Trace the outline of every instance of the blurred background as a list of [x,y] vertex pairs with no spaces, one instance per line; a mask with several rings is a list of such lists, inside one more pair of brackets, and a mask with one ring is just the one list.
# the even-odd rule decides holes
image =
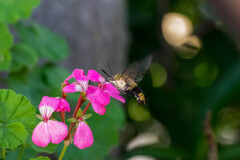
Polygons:
[[[96,160],[104,159],[109,160],[117,160],[121,159],[136,160],[236,160],[240,159],[240,42],[240,9],[239,11],[240,1],[230,0],[226,1],[210,0],[187,0],[183,1],[171,0],[143,0],[139,1],[129,0],[50,0],[52,1],[42,0],[33,11],[30,19],[19,21],[15,24],[10,26],[10,30],[14,37],[14,43],[10,50],[12,61],[7,69],[0,65],[1,80],[0,84],[1,88],[9,88],[28,97],[36,107],[44,95],[53,96],[59,96],[61,83],[76,68],[81,68],[85,70],[94,69],[100,72],[102,68],[108,70],[108,62],[114,74],[120,73],[130,64],[135,61],[140,61],[149,55],[153,54],[152,64],[139,85],[144,91],[147,101],[147,106],[140,106],[134,97],[124,95],[127,101],[124,105],[114,101],[107,108],[107,114],[103,116],[94,115],[89,122],[94,133],[95,143],[90,149],[80,150],[71,145],[64,158],[75,160],[81,159]],[[56,149],[37,150],[33,147],[25,151],[23,157],[28,158],[33,155],[51,153],[52,159],[59,157],[62,145]],[[75,105],[77,95],[72,95],[71,105]],[[29,58],[21,58],[25,56]]]

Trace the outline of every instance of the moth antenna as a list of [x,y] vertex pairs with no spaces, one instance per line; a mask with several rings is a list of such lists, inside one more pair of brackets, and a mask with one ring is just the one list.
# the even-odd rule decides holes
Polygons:
[[110,71],[111,75],[113,74],[109,63],[107,63]]
[[105,70],[101,69],[103,73],[104,73],[109,77],[113,79],[115,79],[113,77],[108,74]]

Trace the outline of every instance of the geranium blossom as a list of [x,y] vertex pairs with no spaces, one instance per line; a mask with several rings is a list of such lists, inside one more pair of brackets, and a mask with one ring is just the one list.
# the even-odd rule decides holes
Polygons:
[[76,132],[74,136],[74,143],[78,148],[83,149],[89,147],[93,144],[94,139],[93,138],[92,132],[88,125],[83,121],[79,120],[79,122]]
[[110,97],[112,97],[124,103],[125,103],[125,99],[119,95],[120,93],[112,84],[108,83],[100,83],[98,87],[93,86],[89,86],[87,91],[86,93],[88,98],[91,102],[94,110],[95,112],[101,115],[105,114],[106,110],[105,106],[109,104],[110,100]]
[[33,131],[32,138],[33,143],[37,145],[37,146],[46,147],[50,142],[56,144],[60,143],[66,137],[68,133],[68,128],[66,124],[54,120],[50,120],[52,113],[58,109],[61,103],[60,99],[44,96],[39,106],[39,109],[43,119],[43,121],[39,123]]
[[55,110],[58,112],[66,112],[64,111],[70,112],[70,107],[68,103],[65,99],[58,97],[55,98],[58,99],[60,103],[59,104],[58,108]]
[[[85,92],[87,90],[88,84],[88,79],[86,75],[85,77],[84,71],[80,69],[75,69],[72,74],[73,75],[71,75],[65,80],[65,84],[66,84],[68,85],[63,88],[64,93],[65,92],[70,93],[81,91],[79,92]],[[75,78],[76,82],[74,82],[71,84],[68,83],[68,80],[72,78]]]
[[[66,86],[63,89],[64,92],[70,93],[79,91],[81,92],[85,92],[86,94],[87,99],[92,103],[93,108],[95,112],[101,115],[105,114],[106,110],[105,106],[109,104],[110,100],[110,96],[117,99],[124,103],[125,103],[125,99],[119,95],[120,93],[112,84],[108,83],[106,83],[104,77],[94,70],[89,70],[87,76],[84,74],[83,70],[79,69],[74,69],[73,74],[68,77],[65,81]],[[88,85],[89,80],[100,83],[98,87]],[[69,84],[68,80],[72,78],[75,78],[76,82],[74,82],[71,84]]]

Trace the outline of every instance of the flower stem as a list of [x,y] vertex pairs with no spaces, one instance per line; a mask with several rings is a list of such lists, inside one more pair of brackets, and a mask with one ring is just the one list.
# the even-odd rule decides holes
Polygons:
[[[83,98],[84,99],[83,97],[82,99],[82,94],[80,94],[79,99],[73,114],[72,118],[76,118],[77,114],[77,113],[79,109],[82,105],[84,102]],[[72,130],[76,124],[76,122],[71,122],[69,129],[68,134],[65,139],[65,140],[69,140],[70,139],[70,135]]]
[[62,160],[63,157],[68,146],[69,145],[64,145],[64,146],[60,155],[58,159],[58,160]]
[[59,112],[60,115],[63,123],[65,123],[65,112]]
[[2,159],[5,160],[5,148],[2,148]]
[[72,118],[76,118],[77,113],[82,104],[83,104],[82,96],[81,93],[77,104]]
[[75,133],[77,128],[74,128],[74,130],[72,134],[70,136],[70,140],[74,135]]
[[67,95],[67,93],[63,92],[63,88],[67,85],[63,83],[62,82],[61,90],[62,94],[62,98],[65,99],[66,99]]
[[26,147],[26,144],[23,144],[21,148],[20,152],[17,159],[20,160]]
[[83,112],[82,115],[83,117],[91,104],[91,102],[89,102],[86,107],[85,107]]

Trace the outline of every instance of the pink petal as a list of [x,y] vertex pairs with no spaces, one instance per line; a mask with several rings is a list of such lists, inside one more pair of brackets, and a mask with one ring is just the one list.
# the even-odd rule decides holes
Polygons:
[[89,147],[93,144],[94,139],[93,138],[92,132],[88,125],[85,122],[81,121],[80,122],[77,129],[75,134],[74,137],[74,143],[78,148],[83,149]]
[[87,90],[86,93],[88,95],[94,95],[94,93],[99,89],[97,87],[89,85]]
[[84,91],[86,91],[88,86],[88,79],[86,75],[85,75],[83,70],[79,69],[75,69],[73,72],[73,75],[76,80],[79,84],[83,90]]
[[42,99],[40,104],[39,107],[40,112],[44,119],[49,119],[54,111],[58,109],[60,102],[59,100],[53,97],[50,97],[44,96]]
[[54,108],[55,109],[57,109],[60,102],[54,97],[52,97],[44,96],[41,101],[39,105],[39,109],[40,108],[43,106],[50,106]]
[[93,98],[95,99],[100,103],[104,105],[108,105],[110,101],[110,97],[109,94],[104,92],[100,89],[96,90],[96,92],[94,94],[95,97]]
[[68,129],[67,125],[61,122],[50,120],[47,123],[47,124],[50,136],[50,140],[52,143],[57,144],[64,140],[68,133]]
[[64,83],[67,85],[71,84],[67,81],[72,78],[73,78],[73,75],[70,75],[69,77],[65,79]]
[[106,111],[105,105],[101,104],[95,100],[90,100],[92,104],[93,109],[96,113],[100,115],[104,115]]
[[60,103],[59,108],[55,111],[60,112],[61,112],[65,111],[70,112],[70,107],[68,103],[65,99],[61,98],[59,98]]
[[[72,75],[69,76],[64,82],[64,83],[68,85],[64,92],[70,93],[79,91],[82,92],[86,91],[88,86],[88,79],[86,75],[85,75],[83,70],[81,69],[75,69],[72,74]],[[67,81],[72,78],[74,77],[77,82],[78,83],[72,83],[72,85],[75,85],[75,88],[74,86],[70,86],[69,87],[70,83]]]
[[81,91],[79,92],[83,92],[84,91],[81,85],[80,85],[76,83],[71,83],[73,84],[68,85],[63,88],[63,92],[70,93],[77,92]]
[[116,87],[109,83],[106,83],[103,88],[104,92],[108,93],[110,96],[122,102],[123,103],[125,103],[125,99],[119,95],[120,93],[116,88]]
[[91,69],[92,70],[89,70],[87,75],[88,79],[89,79],[94,82],[105,82],[105,78],[102,76],[96,71]]
[[50,135],[47,127],[47,123],[46,122],[42,122],[40,123],[39,123],[33,131],[32,138],[33,143],[38,146],[42,147],[46,147],[50,142]]
[[87,76],[85,79],[80,81],[79,79],[78,82],[80,85],[83,91],[83,92],[87,90],[88,86],[88,81]]
[[107,91],[112,92],[116,94],[120,94],[120,93],[115,86],[110,83],[105,83],[103,88],[105,92],[106,89]]
[[109,95],[114,98],[122,102],[123,103],[125,103],[125,98],[124,98],[117,94],[114,94],[110,93]]
[[94,99],[95,98],[95,94],[94,96],[95,92],[99,89],[97,87],[89,85],[87,91],[86,92],[86,96],[90,101],[90,99]]
[[73,74],[73,76],[77,81],[82,79],[82,77],[86,77],[83,70],[81,69],[75,69],[73,72],[72,76]]

